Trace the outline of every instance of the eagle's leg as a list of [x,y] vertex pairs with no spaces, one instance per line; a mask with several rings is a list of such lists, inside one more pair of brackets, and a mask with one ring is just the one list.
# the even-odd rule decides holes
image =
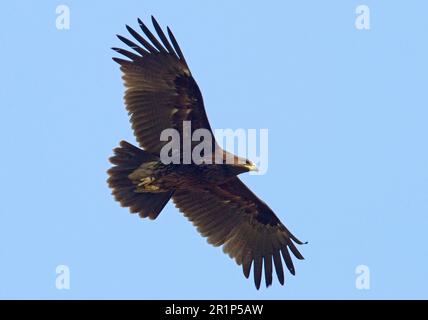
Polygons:
[[135,170],[129,175],[129,179],[134,183],[136,192],[141,193],[149,192],[150,193],[155,193],[169,191],[171,190],[164,180],[168,174],[167,167],[159,161],[152,161],[143,163]]
[[143,190],[144,193],[144,191],[149,192],[154,192],[159,191],[160,188],[154,184],[152,184],[156,179],[155,177],[151,176],[147,177],[145,177],[140,179],[140,181],[137,186],[138,186],[137,191]]

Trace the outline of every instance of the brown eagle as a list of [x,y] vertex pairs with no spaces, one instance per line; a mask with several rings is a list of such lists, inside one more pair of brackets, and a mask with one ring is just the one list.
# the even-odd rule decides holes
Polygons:
[[[198,231],[214,246],[223,246],[223,251],[236,261],[238,265],[242,265],[244,276],[248,278],[252,266],[256,289],[260,287],[263,268],[266,286],[272,285],[273,265],[280,283],[284,284],[283,260],[290,273],[294,275],[295,271],[289,250],[298,259],[304,259],[294,244],[303,244],[281,222],[271,209],[250,190],[236,175],[256,169],[252,162],[232,155],[233,162],[225,161],[231,154],[221,149],[212,138],[213,156],[220,154],[221,163],[164,164],[160,158],[160,152],[167,142],[159,138],[163,130],[173,128],[182,133],[184,121],[190,121],[192,133],[198,129],[206,129],[212,132],[204,107],[202,95],[179,46],[171,30],[167,27],[168,39],[153,16],[152,20],[158,39],[139,18],[138,22],[146,38],[130,27],[125,26],[134,39],[133,41],[118,35],[119,39],[135,52],[117,48],[112,49],[129,59],[113,58],[120,66],[126,90],[125,101],[134,133],[141,149],[124,141],[115,149],[110,161],[114,165],[108,172],[109,176],[108,183],[116,200],[123,206],[145,218],[156,219],[171,197],[177,208],[196,226]],[[186,139],[181,133],[180,139]]]

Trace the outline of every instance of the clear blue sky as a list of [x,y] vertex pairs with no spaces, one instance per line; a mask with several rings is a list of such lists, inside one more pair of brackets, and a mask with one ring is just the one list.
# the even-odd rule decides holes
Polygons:
[[[0,131],[2,154],[0,164],[0,298],[215,298],[232,299],[357,298],[428,298],[428,216],[428,70],[427,19],[428,5],[426,1],[272,1],[260,5],[260,1],[116,1],[66,1],[71,10],[71,30],[61,32],[55,28],[55,9],[62,1],[19,1],[3,3],[0,15],[1,64],[0,83]],[[130,214],[113,200],[105,181],[111,151],[122,138],[135,143],[122,101],[123,89],[118,68],[112,60],[110,47],[120,45],[115,33],[126,34],[125,23],[136,27],[137,16],[148,22],[152,13],[162,25],[172,27],[203,93],[211,125],[216,128],[269,128],[269,173],[263,176],[245,176],[244,180],[277,214],[294,233],[309,244],[301,248],[306,260],[296,263],[297,277],[288,277],[284,288],[275,281],[272,287],[256,291],[252,281],[244,279],[241,269],[219,249],[209,246],[191,224],[170,203],[156,221],[142,220]],[[355,8],[362,3],[371,8],[371,31],[355,29]],[[55,267],[61,264],[69,265],[71,289],[59,291],[55,287]],[[370,267],[371,290],[356,290],[355,269],[359,264]]]

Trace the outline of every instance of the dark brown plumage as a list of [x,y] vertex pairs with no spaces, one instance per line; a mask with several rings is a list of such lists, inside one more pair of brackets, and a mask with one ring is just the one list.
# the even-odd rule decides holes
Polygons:
[[[125,102],[137,141],[144,150],[122,141],[110,160],[114,166],[110,169],[108,182],[117,201],[142,217],[156,218],[172,196],[176,206],[197,228],[200,233],[214,246],[224,246],[222,250],[243,267],[244,275],[248,278],[252,266],[256,288],[260,287],[263,268],[267,287],[272,284],[272,275],[274,267],[280,284],[284,283],[283,261],[292,275],[296,274],[290,252],[298,259],[304,259],[294,244],[302,244],[280,221],[270,208],[252,192],[236,175],[253,169],[252,163],[232,155],[221,149],[213,138],[212,147],[224,162],[219,164],[163,164],[160,160],[160,151],[167,142],[159,140],[162,130],[173,128],[183,133],[183,121],[191,121],[192,133],[197,129],[207,129],[212,133],[205,110],[201,93],[191,73],[181,50],[171,31],[167,29],[170,41],[152,16],[152,21],[160,41],[154,36],[141,20],[137,20],[148,41],[128,25],[127,29],[135,40],[131,41],[121,36],[117,37],[136,53],[117,48],[112,48],[129,59],[113,58],[120,65],[126,89]],[[235,161],[231,164],[226,164],[225,160],[230,155]],[[199,142],[192,142],[192,148]]]

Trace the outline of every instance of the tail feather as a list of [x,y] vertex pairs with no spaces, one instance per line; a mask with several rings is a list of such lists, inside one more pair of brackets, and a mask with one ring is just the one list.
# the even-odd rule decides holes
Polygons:
[[112,190],[112,193],[116,200],[124,207],[129,207],[131,213],[138,213],[143,218],[148,217],[151,219],[156,219],[175,191],[160,193],[139,193],[135,192],[135,186],[128,176],[144,162],[154,161],[158,159],[149,153],[125,141],[121,141],[120,146],[114,149],[114,156],[110,157],[110,161],[114,166],[108,170],[109,177],[107,181],[109,186]]

